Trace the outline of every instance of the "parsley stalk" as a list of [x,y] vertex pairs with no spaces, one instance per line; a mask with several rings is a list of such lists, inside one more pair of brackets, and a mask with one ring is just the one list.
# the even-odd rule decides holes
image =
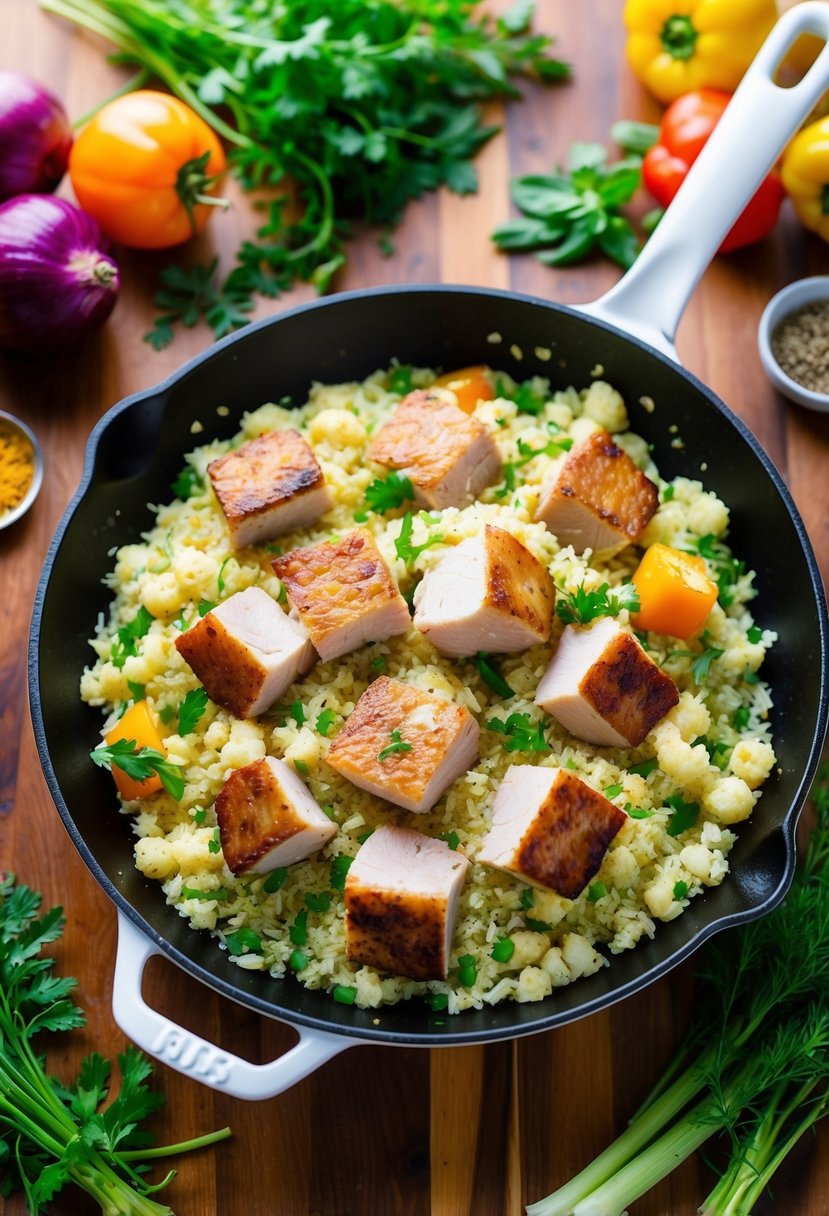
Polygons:
[[137,1126],[165,1100],[146,1085],[153,1068],[144,1055],[132,1046],[117,1057],[121,1079],[117,1097],[109,1100],[111,1063],[94,1052],[82,1061],[76,1080],[65,1087],[46,1072],[40,1042],[36,1048],[33,1041],[46,1032],[70,1031],[86,1024],[84,1014],[69,997],[77,981],[52,975],[54,960],[42,954],[42,948],[61,936],[64,921],[61,908],[53,908],[38,919],[41,896],[7,875],[0,880],[0,1157],[4,1172],[3,1195],[22,1187],[30,1212],[39,1212],[68,1184],[76,1184],[94,1198],[105,1213],[123,1216],[172,1216],[172,1210],[150,1197],[174,1175],[153,1186],[141,1176],[141,1162],[211,1145],[230,1136],[227,1128],[176,1144],[153,1148],[141,1147],[146,1134]]

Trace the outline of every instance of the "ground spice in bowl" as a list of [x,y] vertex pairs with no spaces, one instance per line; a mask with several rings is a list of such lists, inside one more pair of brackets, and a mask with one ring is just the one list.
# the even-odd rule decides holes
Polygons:
[[17,419],[0,411],[0,529],[18,518],[30,505],[37,493],[41,476],[41,459],[34,436]]
[[829,300],[819,300],[802,306],[785,316],[774,329],[771,338],[771,350],[780,368],[785,374],[811,392],[829,394]]

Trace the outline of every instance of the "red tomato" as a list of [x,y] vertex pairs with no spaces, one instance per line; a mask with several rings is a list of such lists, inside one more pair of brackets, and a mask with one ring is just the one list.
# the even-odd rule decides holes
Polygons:
[[[657,201],[664,207],[668,206],[678,191],[691,165],[699,154],[730,100],[730,94],[708,89],[701,89],[681,96],[669,106],[662,118],[659,143],[646,153],[642,168],[644,184]],[[776,172],[772,172],[764,180],[721,244],[719,251],[725,253],[761,240],[773,227],[777,220],[784,193],[780,179]]]

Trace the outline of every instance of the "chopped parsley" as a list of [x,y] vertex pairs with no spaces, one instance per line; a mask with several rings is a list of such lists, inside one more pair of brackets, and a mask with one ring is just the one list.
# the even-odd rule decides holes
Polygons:
[[623,791],[623,784],[618,783],[608,786],[603,790],[605,797],[611,800]]
[[211,854],[217,854],[221,852],[221,846],[220,829],[216,826],[212,837],[208,844],[208,849]]
[[270,872],[263,883],[263,890],[269,894],[275,893],[281,889],[287,877],[289,872],[287,867],[278,867]]
[[411,481],[407,476],[402,476],[396,471],[392,471],[387,477],[376,479],[367,487],[364,498],[366,508],[380,514],[403,506],[406,501],[415,501],[415,492]]
[[262,949],[262,940],[252,929],[244,926],[225,936],[225,940],[229,953],[235,957],[248,953],[260,953]]
[[730,745],[720,740],[714,741],[704,735],[698,737],[692,741],[692,746],[703,745],[708,753],[710,762],[720,770],[724,770],[727,764],[731,749]]
[[703,646],[702,651],[686,650],[680,650],[669,652],[667,659],[686,657],[693,659],[690,669],[693,680],[698,685],[703,684],[708,677],[712,662],[721,657],[725,649],[707,645],[708,631],[704,631],[701,639]]
[[748,724],[750,716],[750,709],[746,706],[739,706],[735,711],[732,717],[731,723],[735,730],[743,730]]
[[95,764],[108,770],[116,767],[132,780],[139,782],[144,781],[153,775],[157,775],[166,791],[178,802],[183,796],[185,781],[181,768],[173,763],[164,755],[154,749],[146,747],[138,748],[135,740],[120,739],[109,745],[102,744],[90,752],[90,756]]
[[624,583],[612,591],[607,583],[603,583],[598,589],[588,592],[581,583],[573,592],[560,588],[556,600],[556,614],[566,624],[577,624],[584,625],[601,617],[615,617],[625,608],[631,613],[637,613],[640,607],[637,590],[632,583]]
[[456,831],[452,830],[440,834],[438,838],[445,841],[451,850],[457,850],[460,841],[460,837]]
[[517,412],[538,416],[543,410],[549,398],[548,386],[543,381],[541,387],[532,381],[524,381],[517,385],[511,391],[502,377],[496,377],[494,391],[497,398],[510,400],[515,404]]
[[551,749],[544,736],[544,724],[539,720],[533,721],[528,713],[512,713],[504,720],[494,718],[487,721],[486,725],[487,729],[504,735],[504,749],[509,752],[518,751],[540,753],[549,752]]
[[672,809],[673,813],[667,827],[668,834],[674,837],[681,835],[695,824],[700,811],[699,804],[694,802],[685,802],[678,793],[665,798],[665,805]]
[[517,482],[516,471],[538,456],[543,455],[554,458],[570,450],[574,441],[568,437],[558,439],[551,439],[542,447],[534,448],[520,437],[517,442],[519,453],[519,458],[504,465],[505,482],[495,493],[497,497],[503,497],[516,488]]
[[171,488],[176,497],[184,501],[201,493],[206,488],[204,479],[193,466],[187,464],[180,472],[172,483]]
[[333,889],[341,891],[344,889],[346,877],[354,859],[350,856],[343,854],[336,857],[332,860],[330,868],[329,883]]
[[390,733],[391,742],[382,749],[378,754],[377,759],[381,763],[391,756],[398,753],[404,753],[412,750],[412,745],[403,740],[398,729],[394,729]]
[[331,895],[327,892],[316,893],[312,892],[306,892],[305,897],[306,908],[313,912],[322,913],[328,911],[331,901]]
[[629,765],[628,772],[646,778],[658,767],[658,762],[656,758],[651,758],[630,766]]
[[307,923],[308,911],[307,908],[297,913],[292,924],[289,929],[289,935],[291,943],[297,946],[303,946],[307,944]]
[[203,618],[217,606],[215,602],[202,599],[199,602],[197,606],[197,611],[200,618]]
[[734,558],[726,546],[712,534],[707,534],[697,539],[695,548],[691,550],[704,558],[710,563],[718,589],[718,599],[721,606],[725,608],[733,604],[736,598],[736,585],[745,573],[745,566],[744,562]]
[[181,898],[186,900],[215,901],[226,901],[230,896],[229,892],[221,888],[214,890],[205,890],[198,888],[183,886],[181,890]]
[[192,732],[204,713],[209,700],[207,692],[202,686],[188,691],[181,703],[178,712],[178,734],[184,736]]
[[395,540],[395,549],[398,556],[409,568],[421,553],[430,547],[443,542],[443,534],[431,534],[425,542],[419,545],[412,545],[411,540],[413,528],[413,517],[410,511],[403,518],[399,535]]
[[500,937],[493,946],[490,955],[493,960],[499,963],[508,963],[514,953],[515,947],[514,942],[508,937]]
[[133,701],[136,703],[146,698],[146,685],[131,680],[127,680],[127,684]]
[[117,669],[122,669],[127,658],[137,655],[137,642],[148,633],[154,619],[151,613],[142,605],[131,620],[117,630],[117,635],[112,644],[110,655],[110,660]]
[[390,392],[404,396],[413,391],[414,386],[413,379],[413,368],[409,365],[396,365],[390,370],[386,379],[386,388]]
[[510,697],[514,696],[514,690],[491,663],[489,654],[485,652],[478,652],[474,661],[479,674],[485,684],[502,697]]

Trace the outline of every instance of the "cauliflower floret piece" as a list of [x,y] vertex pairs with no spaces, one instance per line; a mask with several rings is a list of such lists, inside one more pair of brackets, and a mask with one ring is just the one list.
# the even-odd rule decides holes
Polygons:
[[542,967],[532,966],[527,966],[521,972],[518,978],[518,985],[515,991],[514,998],[517,1002],[524,1003],[542,1000],[551,993],[553,984],[550,976]]
[[338,408],[322,409],[310,422],[308,428],[309,440],[313,443],[329,442],[337,449],[350,446],[357,447],[363,445],[366,439],[366,431],[364,425],[351,411]]
[[643,893],[643,897],[651,913],[659,919],[666,921],[675,918],[682,910],[681,902],[675,898],[674,889],[676,880],[675,873],[668,873],[663,871],[655,880],[646,887]]
[[141,570],[145,565],[147,554],[146,546],[140,544],[125,545],[118,550],[114,574],[115,581],[118,586],[122,586],[132,580]]
[[363,967],[356,974],[355,978],[357,991],[356,1004],[360,1007],[375,1008],[382,1004],[383,996],[382,984],[378,976],[367,968]]
[[692,844],[684,847],[679,854],[681,864],[693,877],[705,883],[710,878],[713,858],[713,854],[702,844]]
[[227,742],[230,736],[230,725],[227,721],[216,718],[208,727],[204,735],[203,744],[205,748],[212,750],[219,751]]
[[663,772],[684,787],[696,790],[704,788],[711,776],[712,768],[706,748],[702,743],[693,747],[682,739],[678,727],[673,723],[666,720],[656,726],[653,733],[656,741],[658,762]]
[[186,877],[193,876],[207,872],[216,872],[223,869],[224,861],[221,851],[217,853],[211,852],[209,846],[214,836],[214,830],[209,827],[194,828],[189,824],[184,824],[173,830],[167,842],[171,845],[174,858],[182,875]]
[[592,419],[602,427],[611,433],[625,430],[628,425],[628,416],[623,399],[618,391],[610,384],[601,380],[596,380],[589,387],[583,403],[583,416]]
[[242,767],[256,760],[264,758],[266,751],[263,728],[255,722],[244,720],[235,720],[231,727],[229,740],[222,748],[220,755],[221,763],[227,768],[233,769]]
[[136,841],[135,852],[135,860],[137,869],[149,878],[162,880],[170,877],[178,871],[178,864],[175,857],[172,845],[165,838],[151,837],[146,837]]
[[549,939],[545,934],[528,930],[518,930],[510,935],[514,948],[509,964],[515,969],[522,968],[530,964],[536,964],[542,959],[549,947]]
[[639,868],[634,855],[629,848],[624,845],[618,845],[607,853],[601,870],[612,885],[619,890],[626,890],[635,884],[639,872]]
[[322,738],[307,726],[303,726],[296,738],[285,750],[284,758],[287,762],[298,763],[308,766],[317,762],[322,754]]
[[541,966],[549,976],[553,987],[563,986],[571,982],[571,973],[563,958],[562,950],[558,945],[549,949],[541,960]]
[[621,780],[625,801],[629,801],[634,806],[649,809],[652,805],[652,794],[645,779],[637,773],[627,773],[622,775]]
[[739,822],[749,817],[754,807],[754,798],[748,785],[742,778],[735,776],[725,776],[709,788],[703,796],[703,806],[718,822],[727,824]]
[[155,618],[162,618],[170,616],[178,611],[187,597],[183,592],[174,573],[170,570],[147,577],[143,580],[141,588],[141,601],[146,608]]
[[181,587],[187,591],[213,589],[213,585],[218,575],[219,566],[215,558],[190,545],[182,545],[175,548],[173,556],[172,569]]
[[593,974],[603,966],[606,961],[593,947],[587,938],[579,934],[569,933],[564,936],[562,943],[562,954],[565,962],[570,970],[572,979]]
[[587,438],[598,430],[602,429],[597,422],[588,417],[581,416],[575,419],[570,429],[570,434],[573,439],[574,443],[578,443]]
[[169,758],[185,766],[198,760],[198,749],[191,745],[186,738],[176,734],[168,736],[164,741],[164,748]]
[[674,723],[678,729],[682,740],[689,743],[695,739],[706,734],[711,724],[711,716],[700,695],[695,696],[687,691],[682,691],[677,705],[673,707],[665,719]]
[[776,760],[776,756],[770,744],[764,741],[756,740],[742,740],[736,744],[731,754],[729,765],[731,772],[737,777],[741,778],[752,791],[767,779]]
[[721,657],[717,660],[721,671],[726,677],[732,677],[740,675],[747,670],[755,673],[761,665],[765,656],[765,648],[761,642],[755,643],[750,642],[744,634],[730,640]]
[[712,534],[716,536],[721,536],[727,528],[729,519],[729,511],[725,504],[712,492],[702,492],[688,505],[686,520],[688,528],[693,532],[701,536]]
[[555,892],[536,889],[534,893],[534,916],[552,927],[560,923],[572,907],[572,901],[565,898]]

